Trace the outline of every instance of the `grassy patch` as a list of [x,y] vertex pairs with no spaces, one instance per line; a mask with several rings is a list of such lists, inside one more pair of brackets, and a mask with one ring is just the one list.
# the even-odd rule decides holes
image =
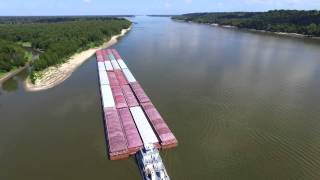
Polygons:
[[0,78],[2,77],[7,73],[5,72],[0,71]]
[[26,59],[28,60],[26,61],[31,61],[33,57],[33,56],[32,52],[26,51],[24,56],[25,58]]
[[34,82],[38,79],[42,78],[43,76],[43,72],[41,71],[33,71],[30,76],[31,81],[34,85],[36,83]]
[[18,44],[24,47],[28,47],[28,48],[32,47],[32,46],[31,42],[24,42],[20,41],[22,42],[18,42]]
[[88,48],[94,48],[98,46],[98,43],[96,43],[92,42],[88,44]]

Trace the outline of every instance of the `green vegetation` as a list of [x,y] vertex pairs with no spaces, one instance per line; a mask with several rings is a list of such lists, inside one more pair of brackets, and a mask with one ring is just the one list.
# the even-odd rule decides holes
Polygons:
[[25,52],[24,58],[28,61],[31,61],[33,57],[33,56],[32,52],[26,51]]
[[[33,76],[36,77],[42,73],[36,73],[50,66],[51,66],[63,63],[73,54],[95,46],[101,45],[104,41],[109,40],[112,36],[120,33],[122,29],[127,28],[131,25],[131,22],[125,19],[119,18],[99,16],[93,16],[89,17],[1,17],[0,20],[0,68],[0,72],[5,72],[10,71],[13,67],[23,65],[30,58],[30,54],[26,54],[21,47],[30,47],[42,52],[38,60],[33,62]],[[9,49],[5,48],[9,45]]]
[[17,43],[23,47],[31,48],[30,47],[32,46],[30,42],[19,42]]
[[30,77],[32,83],[34,84],[37,79],[41,79],[43,76],[43,72],[41,71],[33,71]]
[[0,70],[0,78],[5,75],[5,72],[1,72]]
[[239,28],[246,28],[251,29],[262,30],[274,32],[299,33],[308,36],[320,36],[320,11],[313,10],[313,11],[284,10],[283,10],[272,10],[274,11],[262,12],[236,12],[226,13],[199,13],[187,14],[179,16],[174,16],[171,18],[178,20],[190,21],[200,23],[204,23],[235,26]]
[[19,67],[24,66],[27,61],[27,58],[25,58],[26,52],[25,50],[18,45],[12,42],[7,41],[3,40],[0,40],[0,74],[3,74],[12,70]]
[[92,20],[109,20],[116,19],[119,17],[135,17],[132,15],[118,15],[116,16],[0,16],[0,24],[17,24],[36,23],[54,23],[70,21]]

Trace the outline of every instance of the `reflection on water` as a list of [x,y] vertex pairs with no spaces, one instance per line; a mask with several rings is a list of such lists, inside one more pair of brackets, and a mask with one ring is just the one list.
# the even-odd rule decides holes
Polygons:
[[[228,179],[245,180],[252,179],[267,180],[274,179],[289,180],[294,179],[307,180],[320,178],[320,65],[320,44],[313,41],[255,33],[189,23],[174,22],[167,18],[154,18],[139,17],[132,19],[139,23],[115,46],[120,52],[133,73],[140,82],[179,140],[179,148],[161,152],[171,179]],[[91,58],[64,83],[48,91],[28,93],[24,91],[22,81],[27,73],[18,75],[7,87],[14,87],[15,91],[2,91],[0,98],[0,179],[16,180],[25,178],[30,179],[140,179],[134,160],[113,162],[106,159],[106,148],[104,139],[95,58]]]
[[14,78],[12,78],[6,81],[2,84],[2,89],[5,91],[10,92],[14,91],[18,89],[18,81]]
[[30,70],[27,68],[26,68],[16,75],[12,77],[4,82],[2,84],[0,87],[0,94],[1,92],[1,91],[6,92],[12,92],[17,91],[19,87],[23,87],[24,80],[27,78]]
[[[0,91],[0,95],[4,92],[1,92],[1,91],[8,92],[12,92],[16,90],[18,90],[18,86],[21,85],[22,85],[23,88],[23,82],[28,76],[30,72],[30,68],[28,64],[28,67],[27,67],[20,72],[16,75],[7,80],[0,85]],[[32,61],[33,61],[39,58],[39,52],[36,51],[31,48],[24,48],[28,51],[32,53]]]

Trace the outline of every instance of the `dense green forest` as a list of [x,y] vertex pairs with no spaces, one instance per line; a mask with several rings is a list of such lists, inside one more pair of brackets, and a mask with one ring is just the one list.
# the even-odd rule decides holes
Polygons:
[[32,23],[52,23],[68,21],[90,20],[109,20],[113,19],[115,20],[120,17],[135,17],[132,15],[118,15],[116,16],[1,16],[0,19],[0,24],[13,24]]
[[7,72],[15,68],[22,66],[24,66],[27,60],[26,53],[26,52],[23,48],[16,44],[12,42],[8,41],[0,40],[0,74]]
[[[127,28],[131,25],[131,22],[123,18],[105,17],[94,17],[45,17],[47,18],[39,17],[4,17],[0,18],[0,36],[1,44],[11,44],[10,48],[15,47],[15,51],[18,52],[17,45],[20,44],[30,44],[32,48],[36,49],[43,52],[37,60],[33,64],[33,71],[40,71],[50,66],[62,63],[66,61],[68,57],[69,57],[75,53],[101,44],[112,36],[120,33],[122,29]],[[18,61],[17,58],[11,58],[16,56],[9,55],[14,51],[6,52],[1,50],[1,62],[7,62],[0,65],[0,71],[6,71],[10,68],[5,67],[9,65],[14,66],[20,63],[8,63]]]
[[235,26],[239,28],[244,28],[260,30],[264,30],[274,32],[278,32],[297,33],[309,36],[320,36],[320,11],[313,10],[311,11],[285,10],[272,10],[274,11],[262,12],[237,12],[207,13],[198,13],[186,14],[179,16],[173,16],[172,18],[176,20],[190,21],[200,23],[204,23]]

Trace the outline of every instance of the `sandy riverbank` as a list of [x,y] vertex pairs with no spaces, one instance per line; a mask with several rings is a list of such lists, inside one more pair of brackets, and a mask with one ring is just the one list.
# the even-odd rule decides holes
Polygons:
[[43,72],[43,76],[41,79],[37,79],[35,83],[34,85],[28,77],[26,81],[25,82],[25,89],[28,91],[39,91],[49,89],[56,86],[60,84],[71,76],[71,74],[87,60],[92,56],[94,55],[96,51],[100,49],[107,48],[117,43],[119,37],[124,36],[129,30],[130,32],[131,27],[127,28],[129,29],[123,29],[121,33],[121,34],[112,37],[109,41],[98,47],[89,49],[84,51],[80,53],[78,53],[69,58],[69,60],[65,63],[56,67],[50,67],[44,70]]

